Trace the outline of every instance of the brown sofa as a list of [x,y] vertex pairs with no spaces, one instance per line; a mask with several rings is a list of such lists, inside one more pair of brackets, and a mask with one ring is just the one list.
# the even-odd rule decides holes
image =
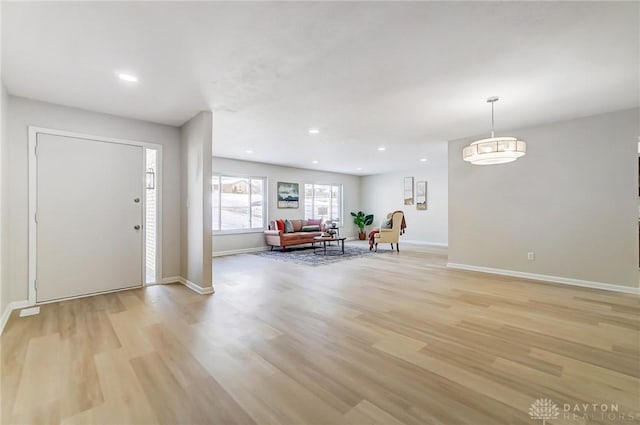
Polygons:
[[272,251],[274,246],[281,247],[282,251],[285,252],[287,246],[297,245],[309,243],[313,243],[313,238],[322,234],[324,229],[324,223],[319,224],[321,230],[308,232],[301,229],[308,224],[307,220],[288,220],[292,222],[294,232],[290,233],[286,233],[282,230],[278,230],[276,221],[271,221],[269,225],[269,230],[264,230],[266,244],[270,246]]

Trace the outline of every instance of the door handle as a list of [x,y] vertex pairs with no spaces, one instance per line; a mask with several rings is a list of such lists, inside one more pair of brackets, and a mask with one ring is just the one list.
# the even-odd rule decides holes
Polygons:
[[140,230],[141,226],[139,225],[135,225],[134,228],[136,230]]

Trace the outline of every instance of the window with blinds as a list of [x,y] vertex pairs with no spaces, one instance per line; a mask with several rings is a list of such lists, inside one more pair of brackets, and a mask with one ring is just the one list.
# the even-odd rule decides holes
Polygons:
[[305,184],[304,198],[305,210],[305,220],[310,218],[317,219],[321,218],[327,221],[336,221],[342,224],[342,185],[328,184]]
[[245,177],[218,175],[214,175],[212,183],[212,228],[214,233],[228,233],[254,231],[260,231],[266,229],[266,177]]

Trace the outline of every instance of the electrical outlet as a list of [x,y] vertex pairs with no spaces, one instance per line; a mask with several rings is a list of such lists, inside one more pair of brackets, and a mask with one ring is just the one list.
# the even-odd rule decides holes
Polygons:
[[527,257],[529,261],[534,261],[535,259],[535,252],[528,252]]

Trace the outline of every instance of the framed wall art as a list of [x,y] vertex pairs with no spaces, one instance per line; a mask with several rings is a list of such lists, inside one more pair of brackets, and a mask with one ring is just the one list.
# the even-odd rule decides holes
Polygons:
[[427,210],[427,181],[417,181],[416,184],[416,210]]
[[297,209],[299,206],[299,183],[279,182],[277,184],[277,208],[283,208]]
[[404,205],[413,205],[414,203],[414,178],[412,177],[405,177],[404,180]]

